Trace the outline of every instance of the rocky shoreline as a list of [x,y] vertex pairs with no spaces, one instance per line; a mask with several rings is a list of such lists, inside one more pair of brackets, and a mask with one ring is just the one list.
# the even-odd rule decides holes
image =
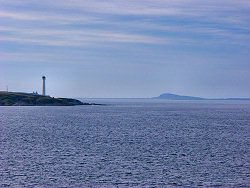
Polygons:
[[9,92],[0,92],[0,106],[67,106],[86,105],[100,105],[102,104],[88,103],[84,103],[76,99],[66,98],[56,98],[48,96],[44,96],[36,94],[30,93]]

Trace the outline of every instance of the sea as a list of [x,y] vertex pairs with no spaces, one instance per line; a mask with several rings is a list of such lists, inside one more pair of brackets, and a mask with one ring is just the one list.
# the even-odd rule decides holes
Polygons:
[[92,102],[106,104],[98,106],[46,107],[0,107],[0,187],[79,187],[106,188],[122,187],[250,187],[250,101],[170,101],[154,99],[84,99],[83,102]]

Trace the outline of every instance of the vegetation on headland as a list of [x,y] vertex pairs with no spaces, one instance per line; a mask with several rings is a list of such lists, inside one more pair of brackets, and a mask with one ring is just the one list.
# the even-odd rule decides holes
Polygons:
[[96,104],[88,103],[84,103],[80,101],[75,99],[65,98],[56,98],[48,96],[44,96],[40,95],[27,93],[7,92],[0,92],[0,106],[66,106],[85,105],[94,105]]

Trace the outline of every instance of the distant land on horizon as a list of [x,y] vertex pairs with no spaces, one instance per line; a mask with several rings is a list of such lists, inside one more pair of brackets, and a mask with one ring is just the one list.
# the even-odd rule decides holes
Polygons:
[[165,93],[161,94],[161,95],[157,97],[153,97],[153,99],[159,99],[174,100],[250,100],[250,98],[206,98],[191,96],[186,96],[180,95],[169,93]]
[[66,106],[85,105],[97,105],[99,104],[91,103],[84,103],[76,99],[68,98],[55,98],[53,97],[40,95],[32,93],[11,92],[4,92],[0,91],[0,106]]

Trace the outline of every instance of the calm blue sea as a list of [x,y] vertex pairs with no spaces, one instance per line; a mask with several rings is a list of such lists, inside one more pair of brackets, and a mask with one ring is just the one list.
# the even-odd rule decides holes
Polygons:
[[0,107],[0,187],[173,187],[177,186],[188,187],[196,187],[200,186],[211,187],[221,186],[226,187],[250,187],[250,103],[246,101],[174,101],[131,99],[89,99],[84,101],[109,104],[105,106],[46,107]]

